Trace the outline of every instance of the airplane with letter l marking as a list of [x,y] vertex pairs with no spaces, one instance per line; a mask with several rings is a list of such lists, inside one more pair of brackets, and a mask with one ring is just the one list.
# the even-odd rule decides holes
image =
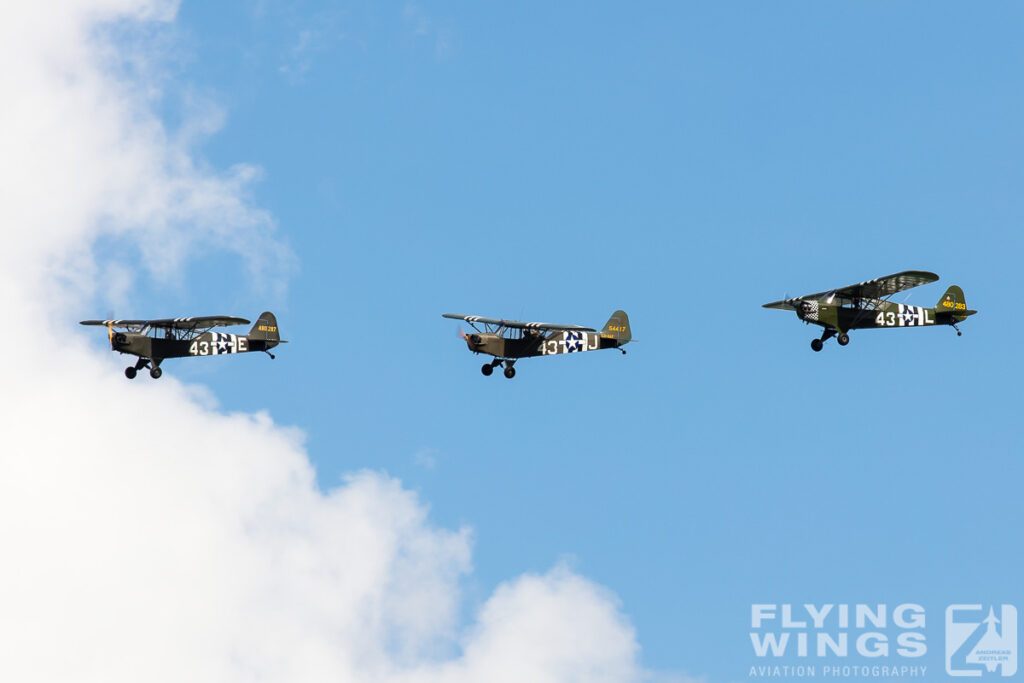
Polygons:
[[446,318],[465,321],[474,329],[474,333],[459,332],[470,351],[495,356],[494,360],[482,366],[481,371],[485,376],[491,375],[495,366],[504,366],[504,375],[511,379],[517,374],[513,366],[518,359],[527,357],[556,355],[612,348],[619,348],[622,353],[627,353],[621,347],[632,340],[628,315],[623,311],[617,310],[600,331],[588,327],[535,322],[526,322],[453,314],[442,314]]
[[[82,320],[81,325],[106,326],[112,350],[140,357],[135,365],[125,368],[126,378],[133,379],[141,368],[149,367],[150,376],[155,379],[162,375],[161,362],[168,358],[219,355],[263,351],[273,359],[270,349],[286,341],[280,339],[276,318],[269,310],[261,315],[248,334],[240,335],[210,331],[215,327],[250,324],[247,319],[228,316],[208,316],[147,320]],[[115,327],[124,330],[115,332]]]
[[967,308],[963,291],[958,285],[950,286],[934,308],[927,308],[891,302],[889,298],[895,294],[915,287],[937,281],[939,276],[927,271],[905,271],[842,288],[763,304],[764,308],[794,311],[805,323],[818,325],[824,328],[821,337],[811,340],[811,347],[816,352],[821,351],[824,342],[835,335],[840,346],[846,346],[850,340],[848,331],[856,329],[950,325],[961,335],[957,323],[978,312]]

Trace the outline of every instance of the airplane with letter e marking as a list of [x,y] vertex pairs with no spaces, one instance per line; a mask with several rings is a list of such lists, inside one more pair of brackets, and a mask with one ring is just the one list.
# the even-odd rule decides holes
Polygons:
[[269,350],[286,341],[280,339],[276,318],[270,311],[262,313],[248,334],[240,335],[210,331],[215,327],[250,324],[247,319],[228,316],[208,316],[147,320],[81,320],[82,325],[104,326],[108,328],[108,336],[112,350],[140,357],[135,365],[125,368],[125,376],[132,380],[140,369],[149,367],[150,376],[156,379],[162,375],[161,362],[168,358],[219,355],[262,351],[275,358]]

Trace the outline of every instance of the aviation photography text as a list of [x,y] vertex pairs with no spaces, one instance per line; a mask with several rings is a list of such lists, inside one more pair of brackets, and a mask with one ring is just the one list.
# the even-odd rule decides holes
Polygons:
[[749,678],[926,678],[928,668],[920,660],[927,652],[925,607],[914,603],[903,603],[890,607],[885,604],[766,604],[751,604],[750,639],[754,655],[759,660],[749,668]]

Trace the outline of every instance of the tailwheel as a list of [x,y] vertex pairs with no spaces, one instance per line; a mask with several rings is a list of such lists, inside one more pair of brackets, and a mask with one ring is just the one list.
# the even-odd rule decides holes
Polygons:
[[811,340],[811,346],[812,350],[816,352],[820,352],[823,347],[823,343],[821,339],[816,338]]
[[151,368],[149,372],[150,376],[154,379],[159,379],[162,375],[162,371],[160,367],[156,366]]
[[129,365],[124,372],[125,376],[129,379],[134,379],[137,374],[137,369]]
[[511,379],[515,376],[516,372],[514,367],[509,366],[504,369],[504,373],[505,377]]
[[481,371],[484,376],[490,376],[493,372],[493,365],[489,364],[485,364],[481,367]]
[[846,346],[850,341],[850,336],[846,333],[840,333],[837,337],[837,341],[840,346]]

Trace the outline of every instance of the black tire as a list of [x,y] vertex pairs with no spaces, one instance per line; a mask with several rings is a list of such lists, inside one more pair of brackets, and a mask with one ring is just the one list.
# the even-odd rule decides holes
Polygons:
[[481,367],[481,371],[484,376],[490,376],[493,372],[494,367],[490,364],[485,364]]
[[162,372],[161,368],[157,367],[152,367],[149,372],[150,376],[154,379],[158,379],[162,376]]
[[516,373],[514,367],[506,367],[504,371],[505,378],[513,379]]
[[837,341],[840,346],[846,346],[850,341],[849,335],[845,333],[840,333],[837,338]]
[[134,379],[137,374],[137,370],[133,367],[130,366],[125,369],[124,373],[127,379]]
[[816,352],[820,352],[823,347],[823,343],[821,339],[814,338],[811,342],[811,346],[812,350]]

